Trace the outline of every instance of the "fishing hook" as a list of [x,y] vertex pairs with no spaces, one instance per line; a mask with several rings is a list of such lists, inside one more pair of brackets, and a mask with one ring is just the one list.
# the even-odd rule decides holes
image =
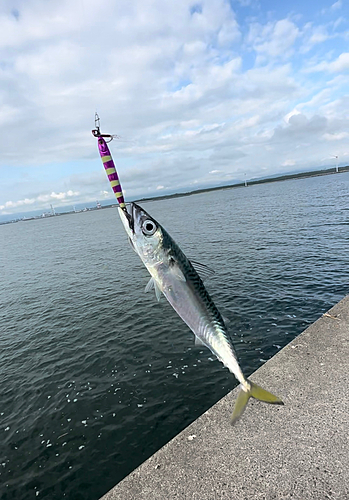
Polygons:
[[100,131],[100,120],[99,116],[97,112],[95,112],[95,129],[92,130],[92,135],[93,133],[94,137],[102,137],[105,139],[110,139],[105,141],[107,143],[111,142],[114,138],[118,138],[120,137],[115,134],[114,135],[110,134],[102,134]]

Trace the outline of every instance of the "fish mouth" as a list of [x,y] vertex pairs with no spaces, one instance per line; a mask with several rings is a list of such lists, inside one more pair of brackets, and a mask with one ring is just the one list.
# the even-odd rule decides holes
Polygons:
[[125,215],[129,225],[130,230],[134,233],[135,233],[135,225],[139,219],[142,211],[141,207],[139,207],[136,203],[132,202],[128,204],[127,204],[123,211]]
[[140,206],[133,202],[130,205],[131,213],[129,221],[131,231],[132,230],[134,234],[135,232],[135,224],[137,228],[138,227],[140,223],[140,219],[142,212],[142,210]]
[[134,207],[134,203],[130,203],[130,213],[127,209],[126,207],[125,212],[125,214],[128,221],[130,230],[134,233],[135,212]]
[[127,203],[125,206],[121,207],[119,205],[120,214],[122,213],[123,217],[121,217],[123,221],[125,228],[125,229],[129,229],[133,234],[134,232],[134,216],[133,203]]
[[127,203],[125,207],[122,208],[122,212],[124,216],[127,221],[128,227],[132,234],[135,234],[135,229],[139,226],[141,217],[143,212],[140,206],[133,202],[129,203]]

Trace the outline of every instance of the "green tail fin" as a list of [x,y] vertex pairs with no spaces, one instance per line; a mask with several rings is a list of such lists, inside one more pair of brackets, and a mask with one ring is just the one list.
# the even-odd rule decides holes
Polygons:
[[249,399],[250,399],[251,395],[249,392],[247,392],[241,388],[240,388],[235,404],[233,412],[231,419],[231,424],[234,425],[239,418],[240,418],[244,411]]
[[273,404],[283,405],[284,404],[281,399],[269,392],[265,390],[253,382],[249,381],[250,386],[250,390],[246,392],[245,390],[241,388],[238,394],[235,405],[233,413],[231,419],[231,425],[235,424],[237,420],[241,417],[250,398],[251,397],[261,401]]

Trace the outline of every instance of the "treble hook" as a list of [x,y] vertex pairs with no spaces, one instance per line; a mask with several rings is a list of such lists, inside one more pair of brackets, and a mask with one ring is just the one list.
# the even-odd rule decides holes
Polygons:
[[117,135],[105,134],[101,134],[100,129],[100,120],[99,116],[97,112],[95,112],[95,129],[92,130],[92,135],[93,133],[94,137],[102,137],[110,140],[106,141],[104,141],[108,143],[112,141],[114,137],[118,137]]

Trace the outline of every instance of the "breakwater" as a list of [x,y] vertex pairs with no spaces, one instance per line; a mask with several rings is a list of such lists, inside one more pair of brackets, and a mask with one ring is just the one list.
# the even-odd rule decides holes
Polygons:
[[286,406],[276,407],[251,401],[242,419],[233,428],[229,424],[229,419],[236,395],[236,389],[217,403],[104,496],[102,500],[160,500],[173,498],[186,500],[243,499],[344,499],[349,498],[348,442],[349,410],[347,391],[349,380],[347,361],[349,357],[349,296],[347,296],[254,373],[250,379],[283,397]]

